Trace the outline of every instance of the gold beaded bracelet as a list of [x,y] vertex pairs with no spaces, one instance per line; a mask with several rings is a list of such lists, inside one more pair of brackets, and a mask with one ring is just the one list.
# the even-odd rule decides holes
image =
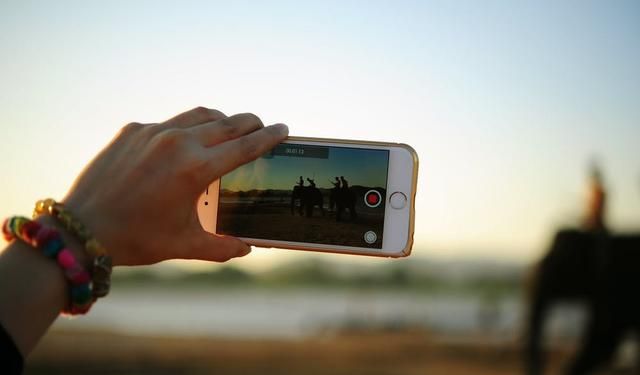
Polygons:
[[112,268],[112,261],[106,250],[92,235],[89,230],[66,209],[63,204],[57,202],[50,198],[44,200],[40,200],[36,203],[33,214],[34,218],[45,214],[50,215],[59,221],[69,232],[80,240],[83,244],[86,252],[93,258],[92,265],[92,294],[95,299],[103,297],[107,295],[110,289],[110,279]]

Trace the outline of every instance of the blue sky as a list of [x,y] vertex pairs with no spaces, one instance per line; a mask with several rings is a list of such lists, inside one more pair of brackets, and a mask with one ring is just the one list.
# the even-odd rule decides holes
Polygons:
[[0,124],[3,134],[0,161],[5,178],[0,188],[0,214],[28,213],[34,200],[47,196],[62,197],[81,168],[127,121],[156,122],[197,105],[213,106],[229,114],[250,111],[260,115],[266,123],[286,122],[293,135],[361,139],[409,143],[418,151],[421,163],[417,208],[415,255],[531,260],[539,255],[557,226],[577,224],[582,211],[588,161],[595,157],[603,167],[610,198],[608,216],[614,229],[627,230],[640,228],[640,3],[633,1],[455,1],[189,2],[3,1],[0,6]]

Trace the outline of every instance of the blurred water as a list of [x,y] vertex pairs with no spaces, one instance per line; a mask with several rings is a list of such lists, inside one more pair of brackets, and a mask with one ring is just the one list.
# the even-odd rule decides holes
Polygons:
[[[446,334],[491,333],[506,338],[513,338],[520,334],[523,309],[518,297],[506,297],[488,304],[479,297],[459,295],[431,295],[412,292],[299,289],[199,289],[171,290],[147,288],[128,288],[124,290],[115,290],[106,298],[98,302],[87,316],[73,319],[59,319],[53,327],[68,329],[106,329],[131,334],[254,337],[300,338],[338,329],[398,329],[422,328]],[[578,310],[565,309],[559,314],[553,314],[549,325],[555,334],[574,336],[583,322]]]

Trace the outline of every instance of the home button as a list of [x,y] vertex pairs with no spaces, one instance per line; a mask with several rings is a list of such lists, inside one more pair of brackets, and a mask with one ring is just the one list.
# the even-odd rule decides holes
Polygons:
[[390,204],[392,208],[397,209],[402,209],[406,206],[407,200],[407,199],[406,195],[401,192],[394,192],[390,197]]

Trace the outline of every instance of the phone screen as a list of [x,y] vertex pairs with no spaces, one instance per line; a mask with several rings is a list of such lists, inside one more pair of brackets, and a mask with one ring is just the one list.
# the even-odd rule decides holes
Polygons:
[[283,143],[262,157],[237,169],[221,178],[218,205],[216,232],[239,237],[359,247],[382,248],[389,155],[389,150],[345,147],[308,145]]

